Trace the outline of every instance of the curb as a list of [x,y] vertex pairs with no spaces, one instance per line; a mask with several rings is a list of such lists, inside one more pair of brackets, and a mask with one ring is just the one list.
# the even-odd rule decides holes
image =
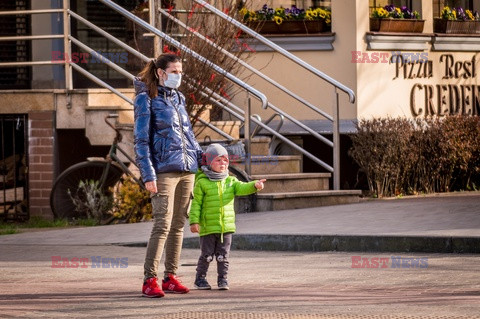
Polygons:
[[[292,251],[306,251],[310,252],[331,251],[343,251],[382,252],[410,252],[433,253],[480,253],[480,237],[433,237],[397,236],[353,236],[331,235],[326,236],[318,235],[247,235],[235,234],[232,244],[232,248],[238,250]],[[199,249],[199,242],[198,237],[184,238],[183,245],[184,248],[192,248]],[[119,243],[115,245],[134,247],[146,247],[148,242],[136,242],[132,243]]]

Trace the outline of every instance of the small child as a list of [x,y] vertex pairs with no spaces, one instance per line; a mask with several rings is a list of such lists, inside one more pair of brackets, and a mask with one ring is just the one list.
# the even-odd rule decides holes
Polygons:
[[264,188],[265,179],[245,183],[228,174],[229,158],[226,149],[218,144],[210,144],[205,152],[201,169],[196,175],[193,199],[189,217],[190,223],[190,229],[192,233],[199,233],[201,253],[197,265],[196,271],[195,288],[205,290],[212,289],[206,279],[207,270],[210,262],[216,259],[218,277],[217,282],[219,290],[229,290],[227,278],[229,264],[229,253],[232,241],[232,234],[236,231],[235,223],[234,200],[235,195],[242,196],[251,194]]

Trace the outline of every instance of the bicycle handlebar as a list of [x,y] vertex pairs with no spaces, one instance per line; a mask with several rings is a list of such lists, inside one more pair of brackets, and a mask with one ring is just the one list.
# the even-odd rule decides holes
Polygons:
[[117,114],[108,114],[104,119],[107,125],[111,127],[116,133],[116,138],[115,136],[116,142],[121,142],[122,138],[122,136],[119,130],[109,121],[107,120],[110,118],[117,118],[120,116]]

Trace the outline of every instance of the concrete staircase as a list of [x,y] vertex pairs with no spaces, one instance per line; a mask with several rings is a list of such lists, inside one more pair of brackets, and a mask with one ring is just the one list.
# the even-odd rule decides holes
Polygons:
[[[298,155],[270,155],[265,152],[263,154],[253,153],[251,166],[252,172],[251,179],[259,179],[263,178],[267,179],[264,189],[256,194],[256,201],[252,211],[270,211],[302,208],[324,206],[359,202],[361,190],[329,190],[329,180],[331,177],[331,173],[302,173],[302,156]],[[253,144],[263,144],[263,146],[257,145],[256,150],[261,149],[267,149],[270,142],[270,138],[260,137],[262,138],[254,138]],[[243,162],[233,164],[243,169],[245,163]],[[241,207],[249,207],[244,203]]]
[[[323,206],[358,202],[361,194],[360,190],[329,190],[330,173],[302,173],[302,155],[269,155],[270,136],[260,136],[251,140],[251,179],[258,179],[263,178],[267,179],[264,190],[254,195],[238,199],[235,204],[238,212],[268,211]],[[119,113],[117,125],[123,132],[124,137],[120,146],[127,151],[133,158],[133,111],[128,104],[107,90],[96,89],[85,91],[71,99],[78,103],[73,103],[71,108],[59,108],[57,114],[57,122],[60,128],[66,128],[77,122],[73,127],[83,126],[92,145],[109,145],[113,139],[113,131],[104,124],[104,117],[110,113]],[[194,126],[194,131],[199,142],[206,140],[212,141],[225,140],[220,134],[198,122]],[[240,139],[240,121],[212,121],[211,123],[231,136],[235,139]],[[245,170],[245,160],[231,162],[235,168]],[[208,120],[210,116],[208,108],[201,118]],[[133,91],[128,89],[123,92],[133,98]]]
[[[352,203],[359,202],[361,190],[329,190],[330,173],[302,173],[302,155],[269,155],[270,137],[264,136],[252,138],[251,145],[251,179],[267,179],[264,190],[258,193],[254,197],[238,198],[236,205],[237,212],[266,211],[292,209]],[[231,122],[219,121],[210,123],[230,134],[234,139],[240,139],[240,128],[241,122]],[[224,139],[218,133],[199,124],[194,127],[198,141],[202,141],[207,137],[213,141]],[[245,170],[245,161],[230,162],[237,169]]]

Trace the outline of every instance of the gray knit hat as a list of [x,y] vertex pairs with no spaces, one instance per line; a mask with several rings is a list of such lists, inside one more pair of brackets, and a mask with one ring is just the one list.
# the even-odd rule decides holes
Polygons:
[[208,146],[204,154],[203,155],[203,161],[202,165],[205,165],[210,166],[211,162],[218,156],[227,156],[228,158],[228,153],[226,149],[224,147],[217,143],[213,143]]

